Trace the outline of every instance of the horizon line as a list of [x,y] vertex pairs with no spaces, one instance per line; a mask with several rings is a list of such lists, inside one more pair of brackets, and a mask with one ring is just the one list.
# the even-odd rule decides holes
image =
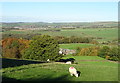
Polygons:
[[83,21],[71,22],[46,22],[42,21],[36,22],[24,22],[20,21],[18,22],[0,22],[1,23],[88,23],[101,22],[119,22],[117,21]]

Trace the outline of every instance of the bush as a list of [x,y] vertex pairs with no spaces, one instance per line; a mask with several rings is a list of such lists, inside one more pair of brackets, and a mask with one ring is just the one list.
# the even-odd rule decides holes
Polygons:
[[21,58],[22,57],[22,53],[24,50],[25,49],[29,46],[28,45],[29,41],[28,40],[13,38],[5,38],[7,39],[3,39],[2,42],[2,56],[8,58]]
[[78,51],[76,51],[77,53],[72,56],[99,56],[108,60],[117,61],[119,61],[120,59],[120,55],[119,57],[120,54],[119,49],[120,51],[120,47],[111,47],[105,46],[101,47],[93,46],[95,47],[82,48],[78,47],[76,50]]
[[[77,48],[77,54],[75,55],[82,56],[97,56],[98,55],[98,51],[99,47],[89,47],[87,48]],[[79,51],[78,52],[78,50],[79,50]]]
[[47,61],[48,58],[50,61],[57,61],[58,60],[63,56],[59,55],[59,46],[58,42],[54,39],[47,35],[39,35],[34,37],[33,37],[30,43],[30,47],[27,49],[26,50],[24,53],[24,54],[23,58],[27,59],[31,59],[43,61]]
[[103,46],[99,51],[98,56],[103,57],[101,58],[105,58],[109,60],[116,61],[120,60],[120,56],[119,58],[120,52],[119,54],[120,47],[113,47],[111,48],[107,46]]
[[114,47],[112,48],[111,49],[109,55],[110,56],[109,60],[111,60],[118,61],[120,57],[119,56],[119,51],[118,53],[119,49],[120,48]]
[[93,40],[89,43],[98,45],[100,43],[98,41],[94,40]]
[[58,40],[59,45],[60,44],[65,43],[90,43],[92,40],[92,38],[84,37],[77,37],[73,36],[69,37],[59,36],[55,36],[54,39]]
[[110,50],[110,48],[108,46],[104,46],[100,48],[98,55],[99,56],[103,58],[106,58],[106,56],[109,56]]

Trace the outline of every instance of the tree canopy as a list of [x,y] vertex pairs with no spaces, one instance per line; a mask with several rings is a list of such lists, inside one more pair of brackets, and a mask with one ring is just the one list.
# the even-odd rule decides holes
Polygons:
[[33,37],[30,43],[29,48],[27,48],[24,54],[23,58],[30,59],[38,60],[43,61],[47,61],[47,59],[52,60],[50,61],[55,61],[60,59],[61,57],[61,55],[59,55],[59,45],[57,41],[58,40],[53,39],[51,36],[45,35],[38,35],[34,37]]

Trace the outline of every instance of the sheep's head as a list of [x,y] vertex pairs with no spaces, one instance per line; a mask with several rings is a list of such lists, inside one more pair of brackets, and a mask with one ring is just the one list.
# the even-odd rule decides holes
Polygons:
[[74,69],[74,67],[70,67],[70,69]]

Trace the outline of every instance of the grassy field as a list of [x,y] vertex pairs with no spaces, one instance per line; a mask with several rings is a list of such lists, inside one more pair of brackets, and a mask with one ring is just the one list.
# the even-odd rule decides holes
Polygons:
[[[3,82],[4,80],[9,81],[29,81],[33,82],[42,81],[70,81],[68,82],[77,81],[118,81],[118,63],[114,62],[111,62],[97,56],[73,56],[69,55],[64,57],[63,58],[63,59],[74,58],[78,64],[65,64],[58,62],[44,63],[36,62],[36,63],[32,61],[23,60],[7,59],[3,59],[3,64],[4,68],[1,70],[3,78]],[[78,78],[70,76],[68,69],[71,65],[72,66],[76,68],[77,70],[81,72],[80,76]],[[4,66],[7,64],[12,64],[12,66],[10,65]],[[14,66],[13,64],[14,62]]]
[[[75,56],[67,55],[62,58],[65,59],[74,58],[78,64],[73,64],[69,65],[64,63],[56,62],[47,63],[43,62],[26,60],[8,59],[4,58],[2,61],[2,67],[4,67],[0,70],[2,73],[3,81],[29,81],[33,82],[42,81],[67,81],[71,82],[76,81],[118,81],[118,63],[116,62],[112,62],[104,59],[97,56]],[[46,34],[53,36],[76,36],[80,37],[80,36],[84,37],[88,37],[103,38],[101,39],[96,39],[99,41],[111,41],[117,39],[118,35],[117,28],[101,28],[97,29],[82,29],[66,30],[62,30],[58,32],[52,31],[13,31],[7,31],[3,33],[21,34],[31,34],[35,33]],[[75,43],[73,44],[60,44],[60,48],[69,49],[75,49],[78,47],[82,47],[80,48],[94,46],[96,45],[92,44],[87,44],[79,43]],[[68,71],[68,69],[71,65],[72,66],[76,68],[77,70],[81,72],[80,77],[76,78],[77,77],[71,77]]]
[[101,46],[99,47],[103,46],[114,47],[118,47],[118,45],[110,45],[98,44],[99,45],[94,44],[84,43],[71,43],[69,44],[59,44],[60,48],[67,49],[71,49],[76,50],[78,48],[76,47],[85,48],[95,46]]
[[90,37],[99,38],[97,40],[101,42],[102,41],[108,41],[117,40],[118,36],[118,29],[116,28],[86,28],[88,29],[78,28],[80,29],[75,29],[71,30],[70,28],[70,30],[66,29],[68,30],[61,29],[61,31],[44,31],[36,30],[32,31],[32,30],[27,31],[29,30],[23,31],[7,31],[2,33],[6,33],[7,35],[7,33],[18,34],[30,34],[28,33],[32,34],[36,33],[41,34],[47,34],[53,36],[64,36],[68,37],[70,36],[85,37]]
[[76,49],[78,47],[84,48],[87,47],[95,46],[95,44],[91,44],[81,43],[72,43],[68,44],[60,44],[60,48],[67,49]]

